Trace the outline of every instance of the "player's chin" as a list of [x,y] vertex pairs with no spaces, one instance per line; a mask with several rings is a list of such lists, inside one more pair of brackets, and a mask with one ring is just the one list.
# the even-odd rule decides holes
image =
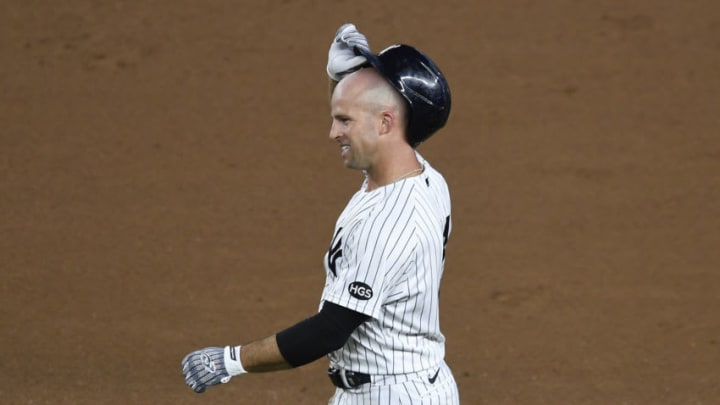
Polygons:
[[359,159],[353,155],[351,151],[347,151],[347,152],[343,154],[342,159],[343,157],[343,163],[345,166],[347,168],[355,170],[366,170],[366,165]]
[[361,165],[354,161],[355,160],[345,158],[343,161],[346,168],[354,170],[363,170],[363,168]]
[[353,169],[355,165],[349,154],[343,154],[342,158],[344,166],[347,168]]

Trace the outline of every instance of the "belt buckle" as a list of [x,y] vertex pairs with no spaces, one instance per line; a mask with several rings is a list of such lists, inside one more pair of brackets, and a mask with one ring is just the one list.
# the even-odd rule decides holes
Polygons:
[[[354,374],[351,370],[349,373],[346,369],[330,368],[329,372],[332,381],[339,382],[343,389],[351,389],[356,387],[356,382],[354,379]],[[332,377],[337,377],[333,379]]]
[[[350,389],[355,387],[355,385],[352,385],[348,379],[348,374],[346,369],[340,369],[339,371],[339,375],[341,380],[343,384],[346,389]],[[352,377],[352,376],[353,375],[349,376]]]

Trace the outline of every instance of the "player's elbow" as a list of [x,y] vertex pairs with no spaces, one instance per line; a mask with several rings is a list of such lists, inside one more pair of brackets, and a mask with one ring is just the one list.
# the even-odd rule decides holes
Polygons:
[[346,335],[340,335],[328,336],[325,342],[324,341],[324,346],[328,354],[329,353],[341,349],[346,343],[350,337],[350,333]]
[[326,303],[321,312],[277,334],[276,337],[279,350],[288,363],[294,367],[306,364],[343,347],[357,327],[369,318],[368,316],[331,303]]

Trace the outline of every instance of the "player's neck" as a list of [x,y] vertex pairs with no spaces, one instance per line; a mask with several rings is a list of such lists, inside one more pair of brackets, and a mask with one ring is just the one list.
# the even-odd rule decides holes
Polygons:
[[419,162],[415,153],[414,149],[409,149],[381,163],[376,164],[372,169],[366,173],[368,181],[366,191],[372,191],[378,188],[420,175],[424,171],[424,166]]

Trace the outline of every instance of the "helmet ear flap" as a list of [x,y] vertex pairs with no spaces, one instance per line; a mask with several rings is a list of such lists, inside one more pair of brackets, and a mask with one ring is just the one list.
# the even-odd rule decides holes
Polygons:
[[415,147],[426,140],[447,123],[451,107],[451,98],[449,86],[445,77],[435,63],[425,54],[409,45],[400,44],[390,46],[376,55],[367,50],[359,48],[355,49],[366,57],[369,65],[377,69],[384,78],[400,93],[407,103],[408,124],[406,134],[409,144]]

